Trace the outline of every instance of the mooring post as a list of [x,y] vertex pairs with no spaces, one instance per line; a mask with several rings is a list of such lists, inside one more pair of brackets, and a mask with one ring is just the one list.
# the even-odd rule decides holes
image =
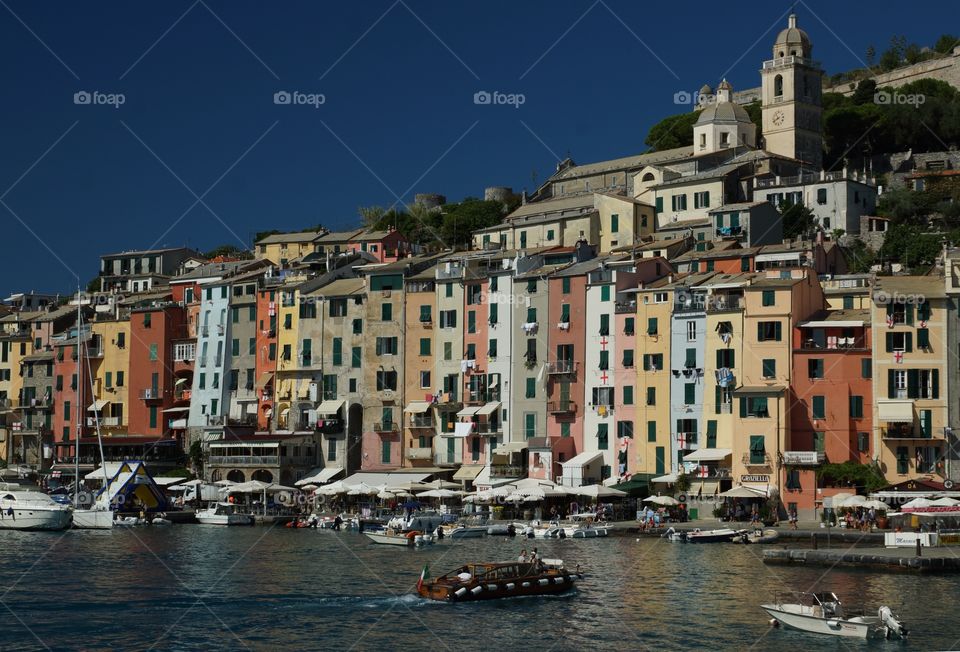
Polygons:
[[817,550],[818,546],[818,541],[817,534],[818,533],[815,532],[811,533],[812,542],[812,546],[813,550]]
[[921,558],[922,554],[922,549],[921,540],[919,536],[916,540],[916,556]]

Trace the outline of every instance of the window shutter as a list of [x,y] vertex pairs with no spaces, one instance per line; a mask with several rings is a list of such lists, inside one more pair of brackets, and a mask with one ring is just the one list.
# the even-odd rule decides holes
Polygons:
[[721,410],[722,394],[722,389],[719,385],[715,385],[715,413],[719,414]]
[[716,420],[707,420],[707,448],[716,448],[717,424]]
[[656,442],[656,421],[647,421],[647,430],[648,442]]
[[[718,349],[716,353],[716,366],[718,369],[723,367],[722,360],[722,349]],[[719,390],[719,385],[718,388]]]
[[383,342],[382,338],[378,337],[377,339],[376,337],[376,345],[375,343],[376,355],[379,355],[378,356],[383,354]]
[[757,337],[758,341],[763,341],[763,322],[758,322],[757,327]]
[[895,370],[888,370],[888,398],[895,398],[896,396],[895,378],[896,374]]
[[905,352],[912,352],[913,348],[913,334],[908,332],[909,333],[905,333]]
[[886,352],[893,352],[893,333],[889,332],[885,334]]
[[907,372],[907,392],[908,398],[914,399],[919,398],[919,370],[915,369],[909,369]]
[[782,337],[782,325],[780,321],[776,321],[775,324],[775,341],[781,341]]
[[747,414],[747,406],[745,397],[739,397],[739,412],[741,418],[746,418]]
[[932,399],[939,399],[939,369],[932,369]]
[[914,325],[914,305],[908,302],[905,306],[905,316],[907,325]]

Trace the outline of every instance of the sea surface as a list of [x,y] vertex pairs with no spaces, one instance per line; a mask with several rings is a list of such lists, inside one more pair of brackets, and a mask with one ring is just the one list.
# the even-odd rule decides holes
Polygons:
[[[642,650],[848,650],[957,649],[960,645],[960,619],[957,614],[960,577],[763,565],[760,546],[678,544],[626,536],[589,540],[531,541],[493,537],[443,542],[416,550],[374,544],[361,534],[279,528],[180,525],[162,527],[52,533],[0,532],[0,650],[351,650]],[[413,593],[421,569],[428,563],[432,574],[441,574],[464,562],[515,559],[521,549],[535,546],[542,555],[581,565],[587,574],[576,590],[561,597],[524,598],[454,605],[423,600]],[[910,640],[861,642],[772,629],[759,605],[781,591],[833,590],[850,605],[872,608],[888,603],[911,629]]]

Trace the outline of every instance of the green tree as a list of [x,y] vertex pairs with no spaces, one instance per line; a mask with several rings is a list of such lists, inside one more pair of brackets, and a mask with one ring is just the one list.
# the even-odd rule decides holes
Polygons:
[[926,231],[920,227],[914,225],[894,223],[887,231],[880,254],[884,259],[899,262],[906,266],[914,268],[933,264],[941,251],[940,236]]
[[387,213],[386,209],[381,206],[365,206],[358,207],[358,214],[363,225],[368,228],[373,228],[383,217]]
[[954,35],[950,34],[943,34],[938,39],[933,47],[934,51],[943,54],[949,54],[952,52],[953,48],[960,44],[960,39]]
[[845,258],[849,272],[855,274],[869,273],[871,268],[875,263],[875,255],[861,240],[853,240],[849,246],[845,247],[841,250]]
[[850,99],[853,104],[868,104],[874,102],[877,85],[875,80],[871,79],[865,79],[860,81]]
[[233,245],[225,244],[214,248],[202,255],[206,258],[211,259],[220,256],[232,257],[242,259],[251,259],[253,256],[250,251]]
[[202,475],[205,458],[202,442],[197,440],[190,445],[189,456],[194,470],[198,476]]
[[816,222],[812,210],[801,204],[784,203],[779,206],[783,217],[783,234],[784,238],[791,238],[808,237],[812,235],[816,227]]
[[644,142],[653,151],[660,151],[693,145],[693,127],[700,115],[700,111],[694,111],[670,116],[661,120],[650,128]]
[[271,235],[280,234],[281,231],[275,229],[269,230],[259,231],[255,233],[253,239],[254,243],[255,243]]
[[443,243],[449,247],[469,246],[472,241],[472,233],[477,230],[493,226],[502,222],[504,216],[502,203],[496,201],[474,200],[464,201],[454,205],[448,205],[444,207],[443,223],[440,231]]

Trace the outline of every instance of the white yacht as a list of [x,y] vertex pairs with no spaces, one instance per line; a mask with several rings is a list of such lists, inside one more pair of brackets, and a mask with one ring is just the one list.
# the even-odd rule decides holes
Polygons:
[[801,602],[785,603],[777,599],[774,603],[761,605],[772,617],[771,625],[777,626],[782,625],[807,632],[845,637],[865,638],[875,633],[880,634],[889,639],[894,636],[906,638],[908,631],[892,613],[891,608],[884,606],[880,607],[876,616],[860,615],[847,615],[840,600],[833,592],[800,593]]
[[68,528],[72,521],[73,507],[55,502],[50,496],[37,489],[18,485],[0,485],[0,529],[29,530],[62,530]]
[[73,527],[83,529],[111,529],[114,525],[114,512],[109,507],[103,508],[94,507],[90,509],[75,509],[73,515]]

